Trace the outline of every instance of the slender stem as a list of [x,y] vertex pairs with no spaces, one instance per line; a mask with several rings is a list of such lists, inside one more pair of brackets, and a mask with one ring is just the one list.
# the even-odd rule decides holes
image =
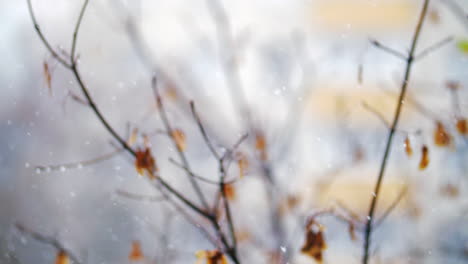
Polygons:
[[425,49],[415,56],[415,60],[419,60],[423,58],[432,52],[436,50],[453,41],[454,37],[453,36],[449,36],[431,45]]
[[370,42],[376,47],[394,56],[403,60],[406,60],[406,55],[398,51],[386,46],[378,41],[373,39],[371,39]]
[[69,258],[73,261],[74,264],[80,264],[81,262],[71,251],[64,247],[62,243],[55,238],[53,237],[46,236],[37,232],[36,232],[20,223],[16,223],[15,225],[17,229],[21,232],[25,234],[27,234],[36,240],[46,244],[50,245],[56,249],[56,250],[64,252],[67,256]]
[[[98,108],[82,79],[82,78],[78,70],[77,64],[73,57],[75,53],[75,49],[77,44],[77,37],[87,4],[89,0],[86,0],[83,5],[73,35],[72,50],[71,57],[72,61],[71,64],[63,60],[58,60],[62,65],[71,70],[80,88],[89,104],[89,106],[114,139],[116,139],[123,148],[134,157],[136,157],[136,153],[118,133],[113,128],[108,122]],[[211,215],[194,204],[185,197],[166,182],[162,178],[158,177],[158,180],[171,194],[175,196],[190,208],[192,209],[205,218],[211,218]],[[29,11],[33,21],[35,29],[45,46],[54,54],[46,38],[45,38],[40,30],[35,18],[34,12],[31,5],[30,0],[28,0]]]
[[366,221],[365,232],[365,240],[363,250],[363,255],[362,264],[368,264],[369,260],[369,251],[371,243],[371,238],[373,227],[373,220],[376,207],[380,192],[381,186],[385,173],[387,162],[389,158],[393,138],[398,124],[402,109],[404,99],[405,99],[406,92],[410,77],[412,67],[414,60],[414,56],[417,44],[425,17],[426,17],[428,7],[430,0],[424,0],[424,3],[419,18],[412,40],[412,42],[409,54],[406,60],[406,68],[403,80],[401,86],[400,94],[398,99],[394,117],[391,128],[390,128],[387,139],[385,149],[376,183],[374,189],[371,200],[371,204],[369,210]]
[[[191,170],[189,164],[188,160],[183,150],[179,148],[178,144],[175,139],[173,135],[173,129],[168,117],[161,97],[159,92],[158,85],[156,77],[152,77],[152,87],[159,112],[160,117],[164,125],[170,136],[172,142],[177,152],[182,163],[189,171]],[[208,211],[209,207],[204,195],[202,192],[200,187],[195,179],[188,174],[188,177],[192,186],[196,193],[203,207]]]
[[201,133],[206,144],[210,150],[213,155],[216,159],[220,159],[220,155],[217,152],[212,143],[209,139],[203,124],[201,121],[201,119],[197,112],[193,101],[190,101],[190,106],[192,114],[195,119],[199,129]]
[[220,184],[219,182],[220,191],[222,198],[224,207],[231,236],[232,242],[232,247],[233,253],[237,255],[237,242],[233,220],[230,208],[229,202],[227,198],[226,190],[224,181],[226,174],[225,168],[224,165],[224,161],[221,158],[219,161]]
[[60,56],[52,47],[45,37],[41,30],[37,21],[32,7],[31,0],[27,0],[28,8],[30,16],[34,25],[35,30],[43,43],[47,49],[56,60],[65,67],[69,69],[71,69],[71,64],[65,59]]
[[83,17],[89,2],[89,0],[85,0],[80,12],[79,16],[74,29],[72,43],[71,47],[70,60],[72,62],[72,66],[76,64],[75,57],[76,52],[77,38]]
[[[210,184],[217,185],[217,186],[220,184],[219,181],[216,181],[208,179],[202,176],[196,174],[192,171],[187,168],[182,164],[178,163],[178,162],[171,158],[169,158],[169,162],[170,162],[179,168],[183,170],[192,177],[193,177],[203,182]],[[234,179],[230,181],[225,181],[225,184],[230,184],[235,182],[237,180],[235,179]]]

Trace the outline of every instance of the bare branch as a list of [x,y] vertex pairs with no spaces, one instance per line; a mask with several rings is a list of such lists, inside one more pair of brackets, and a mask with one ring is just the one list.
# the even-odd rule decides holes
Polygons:
[[420,60],[422,59],[429,54],[436,50],[441,48],[454,40],[453,36],[449,36],[433,44],[426,48],[421,52],[417,55],[415,56],[415,60]]
[[27,0],[28,8],[30,16],[34,25],[35,30],[43,43],[47,49],[56,60],[60,62],[63,66],[69,69],[71,69],[71,63],[70,63],[56,52],[45,37],[41,30],[37,21],[32,7],[31,0]]
[[363,107],[364,108],[369,111],[369,112],[373,114],[384,124],[386,128],[390,128],[391,126],[390,124],[385,118],[382,114],[372,107],[365,102],[363,101],[361,104]]
[[165,197],[161,196],[157,196],[143,195],[131,193],[123,190],[116,190],[116,194],[123,197],[130,199],[139,201],[158,202],[165,200]]
[[365,240],[363,250],[363,255],[362,264],[368,264],[369,260],[369,252],[371,244],[371,238],[373,227],[374,214],[376,209],[381,187],[385,173],[388,159],[389,159],[393,138],[398,125],[399,120],[409,81],[414,60],[414,56],[416,48],[420,35],[423,23],[425,19],[428,10],[429,0],[424,0],[424,2],[417,24],[412,40],[409,55],[406,59],[405,73],[401,85],[400,93],[395,111],[393,122],[389,131],[385,149],[374,190],[371,197],[371,202],[368,214],[366,219],[365,236]]
[[122,152],[124,150],[122,149],[117,149],[117,150],[92,159],[78,162],[74,162],[55,165],[41,166],[36,166],[35,168],[37,173],[49,172],[60,171],[72,169],[80,169],[86,166],[92,165],[109,159]]
[[[178,162],[171,158],[169,158],[169,161],[176,166],[181,169],[187,172],[190,176],[195,178],[206,183],[210,184],[219,185],[219,182],[217,181],[210,180],[201,176],[196,174],[187,168],[182,164],[178,163]],[[236,179],[232,180],[224,183],[228,184],[233,183],[237,180]]]
[[[159,115],[163,123],[166,130],[171,136],[171,141],[173,144],[183,165],[190,171],[189,163],[184,152],[178,146],[178,144],[173,136],[173,129],[168,117],[161,97],[159,92],[157,80],[156,75],[152,79],[152,87],[154,94],[156,103],[159,110]],[[199,185],[193,178],[188,175],[190,182],[198,197],[204,208],[208,209],[209,207],[205,197],[202,192]]]
[[192,114],[195,119],[199,129],[201,133],[206,144],[215,158],[218,159],[220,159],[220,157],[209,138],[199,116],[195,108],[194,102],[192,101],[190,101],[190,106]]
[[75,264],[79,264],[81,263],[77,257],[70,250],[63,246],[63,244],[55,238],[53,237],[46,236],[37,232],[36,232],[20,223],[16,222],[15,227],[22,233],[30,236],[36,240],[42,243],[47,244],[55,248],[56,250],[64,252]]
[[406,185],[400,192],[396,198],[383,214],[375,223],[375,228],[377,229],[386,219],[397,206],[407,193],[408,189],[408,188]]
[[407,59],[406,55],[405,55],[398,51],[388,47],[384,45],[378,41],[373,39],[370,39],[370,43],[375,46],[375,47],[380,49],[400,59],[405,60]]

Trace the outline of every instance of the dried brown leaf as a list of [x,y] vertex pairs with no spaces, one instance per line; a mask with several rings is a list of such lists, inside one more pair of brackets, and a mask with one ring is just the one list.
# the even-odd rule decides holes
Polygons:
[[317,263],[323,263],[323,252],[327,247],[323,231],[324,230],[323,226],[322,226],[313,220],[311,220],[308,224],[306,228],[305,241],[303,247],[301,248],[301,252],[315,259]]
[[197,260],[196,264],[228,264],[226,256],[221,252],[218,250],[200,250],[202,251],[197,251],[195,254],[197,258]]
[[422,146],[422,150],[421,159],[419,165],[419,169],[422,170],[426,169],[429,164],[430,160],[429,159],[429,151],[427,146],[425,145]]
[[140,245],[139,241],[133,241],[131,246],[131,250],[129,255],[128,257],[130,261],[139,261],[144,259],[144,257],[143,253],[141,249],[141,245]]
[[70,262],[69,258],[65,251],[61,250],[57,253],[55,261],[55,264],[69,264]]
[[180,151],[185,151],[186,147],[186,137],[183,131],[179,129],[175,129],[171,132],[171,136],[175,142],[177,147]]
[[135,167],[137,171],[140,175],[145,176],[145,174],[151,179],[155,179],[155,174],[158,170],[155,160],[152,155],[151,152],[150,148],[146,147],[148,148],[146,148],[142,150],[140,149],[135,152],[136,156],[135,163]]

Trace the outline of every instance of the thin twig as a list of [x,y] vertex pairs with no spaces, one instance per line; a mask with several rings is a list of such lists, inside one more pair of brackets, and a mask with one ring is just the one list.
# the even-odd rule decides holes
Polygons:
[[[188,170],[191,170],[189,164],[188,160],[183,150],[179,148],[178,144],[173,135],[173,129],[168,117],[161,97],[159,92],[157,80],[156,76],[153,76],[151,85],[153,90],[157,106],[159,110],[159,115],[162,121],[165,128],[171,136],[171,140],[182,163]],[[193,177],[188,176],[191,184],[204,208],[207,209],[209,208],[207,201],[198,184]]]
[[410,51],[408,56],[406,59],[406,67],[404,77],[401,84],[401,88],[392,125],[389,131],[385,149],[377,179],[373,193],[371,197],[371,203],[366,221],[365,234],[365,240],[363,248],[363,255],[362,264],[368,264],[369,260],[369,251],[371,244],[371,237],[373,229],[373,220],[376,207],[380,192],[381,185],[384,177],[387,163],[390,153],[393,138],[397,127],[406,93],[407,88],[410,78],[411,70],[413,65],[415,52],[424,20],[426,16],[429,3],[429,0],[424,0],[424,2],[418,21],[412,40]]
[[453,36],[449,36],[431,45],[415,56],[414,60],[420,60],[422,59],[429,54],[436,50],[453,41],[454,37]]
[[213,155],[216,159],[220,159],[220,155],[217,152],[208,136],[204,127],[201,121],[201,119],[197,112],[193,101],[190,101],[190,106],[192,114],[195,120],[206,144],[210,150]]
[[370,105],[363,101],[361,104],[363,107],[364,108],[373,114],[384,124],[386,128],[390,128],[391,127],[390,123],[386,120],[384,116],[374,108],[370,106]]
[[[187,168],[182,164],[178,162],[171,158],[169,158],[169,162],[170,162],[179,168],[182,169],[187,172],[190,176],[195,178],[206,183],[210,184],[219,185],[219,181],[214,181],[206,178],[202,176],[196,174]],[[235,182],[237,180],[235,179],[233,180],[224,182],[227,184],[230,184]]]
[[81,168],[107,160],[122,152],[124,150],[122,149],[118,149],[116,150],[111,152],[92,159],[78,162],[74,162],[61,164],[57,165],[39,166],[35,167],[37,173],[50,172],[73,169],[81,169]]
[[404,197],[407,194],[408,188],[406,185],[400,192],[396,198],[383,214],[375,223],[375,227],[373,228],[377,229],[386,219],[394,210]]
[[60,62],[63,66],[69,69],[71,69],[71,64],[59,55],[52,47],[43,34],[41,30],[34,14],[31,2],[31,0],[27,0],[28,8],[30,15],[31,18],[34,25],[35,30],[43,43],[47,49],[56,60]]
[[118,189],[120,190],[116,190],[116,194],[123,197],[134,200],[141,201],[155,202],[159,202],[164,200],[164,197],[159,196],[143,195],[132,193],[122,190]]
[[76,49],[78,37],[79,30],[87,7],[89,2],[89,0],[85,0],[83,4],[77,21],[75,25],[75,28],[73,32],[73,35],[71,47],[70,60],[72,64],[72,69],[75,65],[76,67],[76,59],[75,55],[76,53]]
[[30,236],[36,240],[43,243],[50,245],[56,249],[56,250],[64,252],[73,262],[75,264],[79,264],[81,263],[77,257],[59,241],[56,238],[52,237],[46,236],[37,232],[36,232],[20,223],[16,223],[15,226],[21,233],[26,234]]
[[[76,79],[81,90],[85,96],[88,102],[90,107],[99,120],[116,141],[117,140],[122,147],[135,158],[136,157],[136,153],[124,139],[118,135],[118,134],[108,122],[98,108],[82,79],[77,67],[76,61],[74,59],[69,65],[66,61],[60,60],[58,61],[67,68],[71,70]],[[206,218],[211,218],[211,215],[206,212],[194,204],[160,177],[157,177],[158,180],[165,189],[197,213]],[[50,47],[47,41],[42,34],[36,22],[33,10],[30,1],[32,0],[27,0],[28,2],[30,15],[33,21],[36,32],[41,36],[42,41],[46,47]],[[78,32],[80,28],[82,18],[84,17],[85,8],[88,0],[85,1],[77,22],[73,36],[78,36]],[[73,38],[72,47],[76,47],[77,37]]]
[[369,39],[370,43],[374,45],[376,47],[398,58],[404,60],[406,60],[407,56],[402,53],[398,51],[386,46],[378,41],[374,39]]

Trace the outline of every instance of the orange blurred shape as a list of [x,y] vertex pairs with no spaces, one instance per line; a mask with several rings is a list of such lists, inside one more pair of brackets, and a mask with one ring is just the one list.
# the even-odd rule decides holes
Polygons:
[[197,260],[196,264],[228,264],[226,256],[221,252],[218,250],[200,250],[202,251],[198,251],[195,253]]
[[429,164],[429,151],[427,146],[425,145],[423,145],[422,148],[422,152],[421,159],[419,165],[419,169],[422,170],[426,169]]
[[238,153],[238,162],[237,160],[239,171],[239,177],[242,178],[244,177],[247,171],[249,164],[249,163],[246,156],[244,154],[240,153]]
[[450,136],[441,122],[437,122],[436,124],[436,128],[433,135],[435,144],[438,146],[442,147],[449,146],[451,142],[451,136]]
[[171,132],[171,136],[175,142],[177,147],[180,151],[185,151],[186,147],[186,137],[183,131],[179,129],[175,129]]
[[323,231],[324,228],[319,224],[312,220],[306,227],[306,236],[304,244],[301,250],[302,253],[307,255],[313,258],[318,263],[323,263],[323,252],[327,247],[324,236]]
[[460,118],[457,120],[456,127],[457,131],[462,135],[466,136],[467,134],[468,136],[468,129],[467,120],[464,118]]
[[128,258],[129,258],[130,261],[139,261],[144,259],[144,255],[143,255],[139,241],[134,241],[132,242],[131,251]]
[[410,142],[408,135],[405,139],[404,143],[405,151],[409,158],[410,157],[411,157],[413,153],[413,152]]
[[224,184],[224,192],[227,199],[232,201],[233,200],[234,200],[236,196],[236,192],[234,187],[232,183],[226,183],[228,184]]
[[55,264],[68,264],[70,263],[69,258],[65,251],[61,250],[57,253],[57,254],[55,262]]
[[156,164],[151,152],[150,147],[149,149],[148,147],[143,150],[140,149],[135,152],[136,156],[135,163],[135,167],[137,171],[140,175],[145,176],[145,171],[150,179],[155,179],[154,173],[158,171],[157,170]]

